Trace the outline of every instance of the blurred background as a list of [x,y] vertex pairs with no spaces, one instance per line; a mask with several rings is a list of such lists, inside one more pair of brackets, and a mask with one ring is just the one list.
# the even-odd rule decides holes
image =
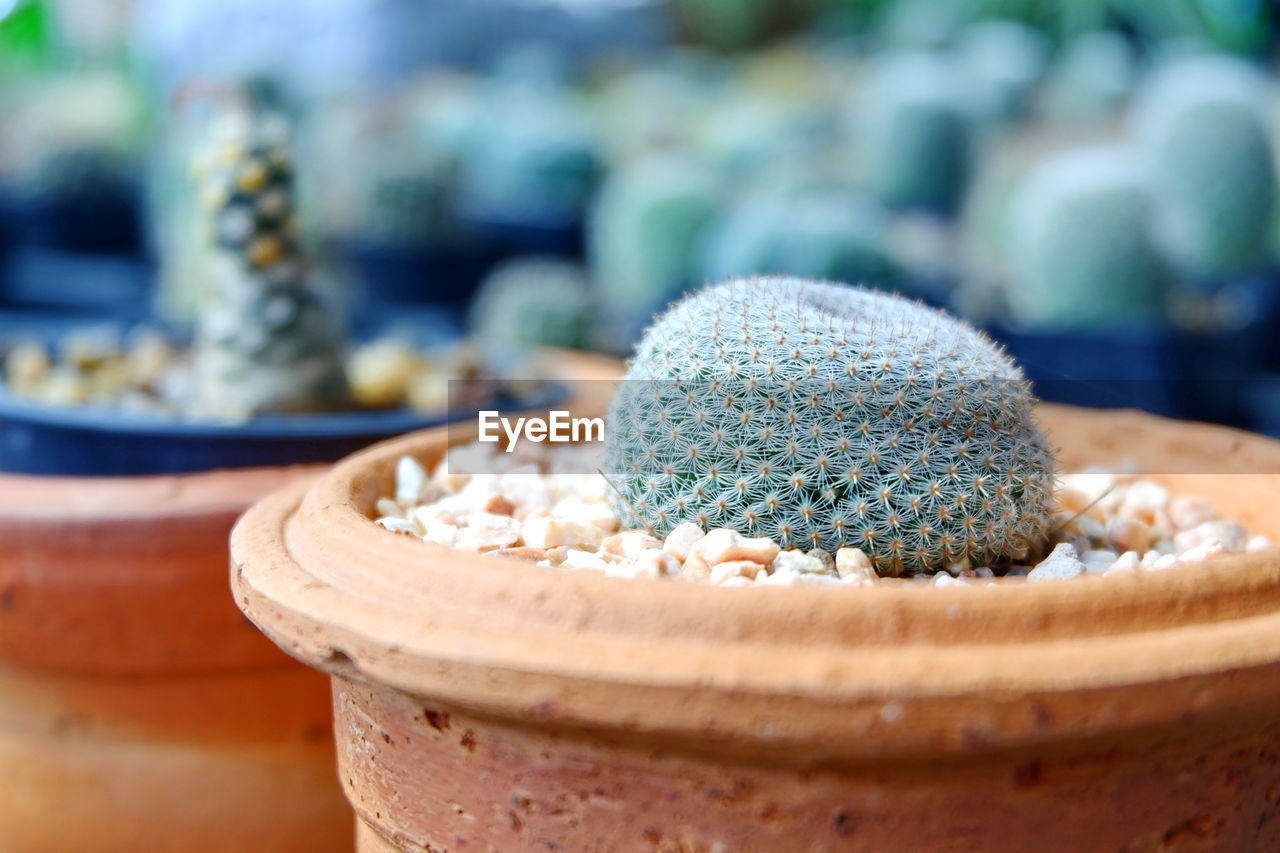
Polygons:
[[1275,7],[1258,0],[348,0],[0,0],[0,349],[14,378],[15,340],[56,338],[92,324],[148,325],[180,337],[196,323],[209,270],[206,209],[190,165],[228,92],[251,90],[291,121],[300,233],[354,340],[405,328],[428,346],[466,340],[481,351],[548,343],[625,354],[655,311],[687,289],[732,275],[783,273],[869,284],[944,307],[985,328],[1020,360],[1045,398],[1101,407],[1128,406],[1280,434],[1280,207],[1276,199],[1280,106]]

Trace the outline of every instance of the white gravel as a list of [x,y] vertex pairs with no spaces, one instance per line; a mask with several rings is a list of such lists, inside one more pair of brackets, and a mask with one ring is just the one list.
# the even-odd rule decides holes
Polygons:
[[1053,549],[1034,563],[999,567],[958,565],[904,579],[878,578],[861,549],[786,551],[769,538],[750,538],[728,528],[704,531],[692,523],[681,524],[660,540],[644,530],[623,530],[608,501],[609,485],[602,475],[546,473],[550,471],[581,470],[586,457],[579,448],[538,446],[519,454],[496,453],[492,445],[478,444],[450,451],[456,467],[493,473],[469,475],[450,473],[443,461],[430,475],[414,458],[402,457],[397,464],[394,496],[378,500],[376,522],[384,528],[448,547],[512,557],[548,567],[599,572],[625,578],[669,579],[731,587],[762,586],[861,586],[896,583],[959,585],[989,584],[997,576],[1025,576],[1029,583],[1156,571],[1225,554],[1268,548],[1271,542],[1222,517],[1203,499],[1190,495],[1173,496],[1158,482],[1134,474],[1122,475],[1096,471],[1062,476],[1058,493],[1059,523]]

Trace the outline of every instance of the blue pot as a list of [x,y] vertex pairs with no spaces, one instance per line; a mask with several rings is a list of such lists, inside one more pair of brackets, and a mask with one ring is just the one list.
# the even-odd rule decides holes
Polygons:
[[1099,408],[1137,408],[1165,416],[1249,427],[1251,420],[1248,381],[1265,363],[1267,353],[1274,351],[1275,327],[1270,316],[1258,316],[1242,328],[1219,332],[1194,332],[1167,327],[1148,327],[1109,331],[1100,330],[1048,332],[989,325],[986,330],[1008,351],[1034,383],[1037,396],[1047,401]]
[[1251,381],[1248,391],[1248,404],[1252,417],[1250,426],[1255,431],[1275,437],[1280,438],[1280,373],[1260,374]]
[[479,242],[485,246],[488,254],[498,258],[505,258],[526,255],[547,255],[581,260],[585,253],[585,226],[581,216],[555,215],[505,216],[473,212],[464,214],[468,227],[474,231]]
[[[32,475],[131,476],[179,473],[220,469],[332,462],[378,441],[408,432],[475,416],[476,410],[460,410],[434,416],[406,410],[263,416],[238,425],[175,419],[147,413],[133,413],[79,406],[55,407],[16,398],[0,389],[0,471]],[[499,409],[546,407],[564,398],[564,387],[548,384],[537,398],[494,399],[491,407]]]
[[1053,332],[1015,328],[991,323],[986,331],[1002,345],[1033,382],[1037,396],[1046,401],[1098,408],[1136,408],[1171,417],[1185,417],[1181,384],[1188,375],[1182,360],[1184,346],[1172,329],[1148,328],[1108,331],[1090,330]]
[[23,246],[11,249],[6,260],[0,250],[0,302],[6,305],[104,316],[122,319],[143,319],[148,315],[155,272],[149,264],[139,260],[113,255],[94,255],[35,247]]
[[10,230],[14,244],[70,252],[141,257],[144,250],[142,193],[137,186],[123,185],[109,190],[88,194],[35,199],[25,199],[11,195],[7,205]]
[[342,256],[351,268],[366,302],[413,303],[461,307],[466,304],[478,283],[496,258],[481,246],[468,242],[444,246],[423,248],[353,241],[342,246]]

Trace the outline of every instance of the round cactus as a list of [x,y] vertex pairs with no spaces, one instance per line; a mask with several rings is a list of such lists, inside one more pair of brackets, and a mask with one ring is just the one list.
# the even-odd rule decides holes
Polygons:
[[1008,212],[1008,265],[1005,288],[1013,318],[1035,327],[1087,327],[1123,325],[1158,320],[1164,312],[1168,282],[1152,234],[1152,203],[1138,163],[1128,150],[1098,146],[1072,150],[1052,156],[1032,170],[1014,193]]
[[1005,557],[1021,557],[1041,542],[1050,524],[1055,463],[1032,417],[1033,400],[1022,372],[983,335],[962,322],[894,296],[840,285],[787,278],[738,279],[700,291],[672,308],[647,331],[609,412],[606,453],[615,508],[624,522],[664,533],[684,521],[772,538],[784,547],[861,547],[881,574],[897,575],[963,563],[978,565]]
[[1135,124],[1152,176],[1158,204],[1157,233],[1160,244],[1177,266],[1193,279],[1217,280],[1247,271],[1265,254],[1276,194],[1276,173],[1266,112],[1267,84],[1262,73],[1241,59],[1208,55],[1176,59],[1160,72],[1143,93],[1135,110]]
[[482,282],[473,300],[470,313],[470,326],[472,338],[490,347],[506,344],[521,346],[551,346],[575,348],[585,345],[588,320],[589,288],[582,268],[570,261],[556,258],[535,256],[509,260],[494,268]]
[[938,55],[921,52],[884,57],[869,72],[869,78],[858,96],[854,116],[859,179],[868,189],[890,205],[945,210],[954,208],[964,188],[970,165],[970,124],[964,108],[956,67]]

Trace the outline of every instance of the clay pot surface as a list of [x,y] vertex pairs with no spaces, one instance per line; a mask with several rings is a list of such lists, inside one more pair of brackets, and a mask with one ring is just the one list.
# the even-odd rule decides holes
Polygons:
[[[991,586],[729,589],[572,573],[441,548],[381,529],[369,521],[374,500],[390,491],[395,460],[406,452],[429,462],[444,453],[448,434],[437,429],[379,445],[338,465],[314,485],[296,484],[255,505],[232,533],[232,586],[244,612],[288,653],[333,675],[340,778],[361,820],[361,851],[725,851],[1221,851],[1260,853],[1280,847],[1280,549],[1233,555],[1168,571],[1035,584],[1009,578]],[[1045,406],[1040,414],[1066,470],[1134,462],[1176,493],[1199,494],[1255,531],[1280,539],[1280,444],[1246,433],[1140,415]]]
[[[353,847],[353,819],[335,778],[330,684],[325,675],[300,666],[260,634],[232,603],[227,591],[227,539],[238,516],[263,495],[288,484],[305,484],[320,472],[316,467],[279,467],[143,477],[47,477],[0,475],[0,849],[7,853],[119,853],[145,850],[149,853],[340,853]],[[543,373],[571,380],[614,379],[621,369],[617,361],[587,354],[550,350],[537,354]],[[570,387],[573,407],[589,406],[609,383],[575,382]]]
[[337,853],[351,849],[349,815],[334,780],[329,688],[320,674],[304,670],[263,639],[226,600],[226,538],[239,513],[269,490],[314,476],[316,469],[280,468],[134,478],[58,478],[0,475],[0,779],[0,819],[7,851],[18,853],[157,851],[270,851],[274,853]]

